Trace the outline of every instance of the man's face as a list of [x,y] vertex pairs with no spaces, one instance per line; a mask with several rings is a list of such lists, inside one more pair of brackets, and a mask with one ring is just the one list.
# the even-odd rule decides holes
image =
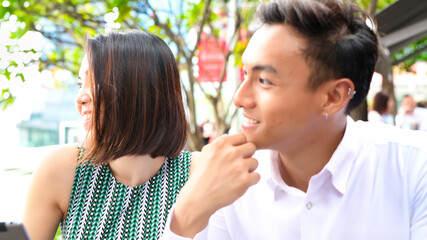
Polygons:
[[402,103],[401,106],[405,114],[407,114],[412,115],[415,108],[416,108],[416,104],[414,100],[411,96],[407,96],[402,99]]
[[319,125],[325,119],[321,104],[324,94],[320,94],[318,90],[313,91],[308,88],[309,69],[304,58],[300,53],[305,43],[302,38],[297,37],[293,29],[283,24],[274,24],[276,25],[264,26],[258,30],[251,39],[242,57],[245,74],[245,79],[234,98],[234,104],[242,109],[244,117],[242,127],[248,141],[254,142],[258,149],[266,148],[280,151],[284,147],[290,150],[303,146],[308,146]]

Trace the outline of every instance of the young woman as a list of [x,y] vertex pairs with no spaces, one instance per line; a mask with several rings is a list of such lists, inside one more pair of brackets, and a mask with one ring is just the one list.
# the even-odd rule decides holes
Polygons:
[[149,239],[157,238],[162,234],[166,218],[171,205],[175,202],[177,194],[188,178],[191,153],[182,151],[186,138],[186,122],[182,99],[178,69],[173,54],[165,43],[157,36],[141,31],[131,31],[123,33],[114,32],[107,35],[99,35],[94,38],[88,38],[86,54],[83,60],[79,74],[79,84],[80,88],[76,101],[77,110],[82,115],[88,135],[83,146],[70,145],[57,147],[42,163],[34,175],[34,179],[28,197],[24,217],[24,223],[32,240],[53,239],[59,224],[63,239]]
[[374,97],[372,106],[372,110],[368,112],[368,121],[376,121],[383,122],[389,124],[394,125],[394,118],[392,114],[391,113],[394,107],[394,101],[389,94],[383,91],[379,91],[381,92],[376,93]]

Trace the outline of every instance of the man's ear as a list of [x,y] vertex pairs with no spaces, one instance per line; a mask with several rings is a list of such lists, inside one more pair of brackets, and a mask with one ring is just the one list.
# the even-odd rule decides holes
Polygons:
[[325,101],[323,105],[323,109],[326,114],[332,115],[340,111],[344,108],[345,109],[348,103],[351,99],[355,93],[355,88],[353,83],[350,79],[346,78],[339,78],[341,79],[333,80],[326,82],[324,86],[326,94]]

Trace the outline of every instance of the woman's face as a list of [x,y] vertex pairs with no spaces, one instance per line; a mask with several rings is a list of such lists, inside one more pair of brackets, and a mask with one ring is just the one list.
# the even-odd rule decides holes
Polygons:
[[89,78],[89,64],[88,59],[86,54],[82,61],[79,73],[79,79],[78,81],[79,91],[76,98],[76,108],[79,113],[83,118],[83,126],[85,131],[89,131],[91,123],[92,114],[93,106],[93,101],[91,87],[92,89],[92,82]]

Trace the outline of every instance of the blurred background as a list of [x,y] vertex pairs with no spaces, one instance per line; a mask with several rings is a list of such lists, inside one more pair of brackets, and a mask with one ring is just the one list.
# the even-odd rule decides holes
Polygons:
[[[0,221],[20,219],[31,174],[51,146],[68,143],[81,142],[85,136],[80,123],[80,117],[75,109],[74,100],[78,90],[76,78],[84,52],[85,37],[117,30],[142,29],[158,35],[166,41],[174,53],[179,65],[190,130],[187,146],[188,150],[197,150],[217,136],[227,132],[231,133],[239,131],[240,117],[231,100],[242,79],[242,68],[240,58],[252,33],[257,29],[258,25],[253,19],[259,0],[140,0],[136,1],[122,0],[93,1],[85,0],[0,0],[0,213]],[[374,95],[381,90],[388,92],[395,101],[393,116],[397,114],[402,96],[410,93],[416,101],[427,101],[427,0],[353,0],[376,17],[381,46],[381,57],[366,102],[350,114],[354,119],[366,120]]]

